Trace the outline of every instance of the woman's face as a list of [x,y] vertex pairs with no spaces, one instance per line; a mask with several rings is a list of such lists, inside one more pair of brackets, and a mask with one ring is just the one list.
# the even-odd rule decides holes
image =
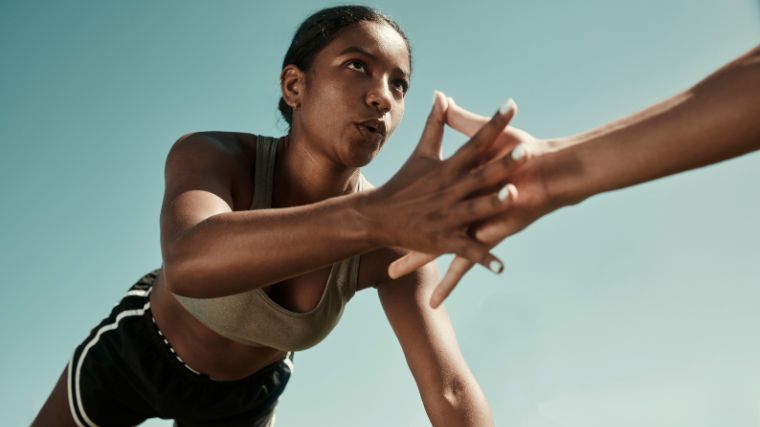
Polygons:
[[409,54],[405,41],[399,33],[386,23],[362,22],[346,27],[326,46],[317,54],[310,69],[305,75],[304,86],[299,109],[294,116],[294,123],[301,127],[310,143],[339,164],[352,167],[362,167],[372,160],[400,122],[404,112],[404,96],[409,86],[410,72]]

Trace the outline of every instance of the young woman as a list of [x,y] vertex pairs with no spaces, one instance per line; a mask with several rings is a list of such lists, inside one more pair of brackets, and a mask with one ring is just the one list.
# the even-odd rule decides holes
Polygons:
[[358,169],[372,160],[402,119],[411,70],[411,56],[407,38],[391,19],[367,7],[349,6],[322,10],[307,19],[298,30],[282,64],[280,109],[291,127],[287,136],[278,139],[234,132],[204,132],[183,136],[168,153],[165,173],[166,185],[161,217],[162,267],[140,278],[112,311],[78,347],[33,425],[135,425],[150,417],[175,419],[178,426],[272,426],[275,406],[291,374],[293,351],[309,348],[323,339],[335,326],[348,300],[359,290],[376,287],[386,314],[399,340],[433,426],[477,426],[493,424],[489,406],[461,355],[445,309],[432,309],[427,302],[438,277],[432,265],[393,281],[386,274],[389,262],[408,250],[455,253],[499,271],[501,263],[465,231],[470,223],[501,213],[509,202],[509,190],[485,192],[484,177],[469,174],[469,169],[489,157],[490,147],[514,114],[514,104],[506,103],[477,135],[448,159],[440,160],[440,146],[447,105],[445,97],[438,93],[422,137],[413,155],[387,184],[373,190]]
[[[596,194],[629,186],[732,158],[760,149],[760,44],[707,77],[690,89],[642,111],[583,134],[554,140],[537,139],[518,129],[507,128],[493,146],[494,150],[501,150],[500,161],[482,166],[480,173],[492,177],[494,185],[508,180],[520,190],[520,196],[503,215],[492,218],[473,227],[472,234],[491,246],[524,228],[541,217],[562,207],[578,203]],[[431,305],[435,308],[443,301],[473,264],[465,258],[456,257],[440,285],[433,294]],[[489,120],[456,106],[449,100],[447,123],[467,135],[474,135]],[[437,256],[413,251],[395,262],[389,270],[391,277],[398,277],[433,260]]]

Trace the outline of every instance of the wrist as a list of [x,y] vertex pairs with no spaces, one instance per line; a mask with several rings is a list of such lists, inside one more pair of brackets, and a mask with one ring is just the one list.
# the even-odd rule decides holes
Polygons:
[[388,242],[387,233],[382,232],[383,226],[381,219],[384,215],[382,205],[379,201],[378,192],[378,188],[372,188],[352,195],[351,208],[351,221],[361,240],[366,242],[372,249],[392,245]]
[[577,204],[591,196],[585,190],[589,173],[589,169],[584,157],[584,146],[585,138],[567,137],[547,141],[547,152],[535,160],[540,161],[539,167],[548,197],[551,211],[566,206]]

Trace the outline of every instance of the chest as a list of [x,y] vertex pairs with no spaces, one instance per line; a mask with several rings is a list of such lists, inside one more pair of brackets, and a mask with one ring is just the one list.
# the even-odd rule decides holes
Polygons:
[[287,310],[300,313],[304,313],[312,311],[321,301],[326,289],[326,285],[331,271],[331,267],[327,267],[271,285],[263,289],[270,299]]

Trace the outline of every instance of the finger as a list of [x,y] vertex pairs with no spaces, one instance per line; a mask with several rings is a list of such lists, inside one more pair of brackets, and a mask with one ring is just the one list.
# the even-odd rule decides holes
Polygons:
[[496,274],[500,274],[504,270],[503,262],[490,252],[490,247],[480,242],[465,235],[450,238],[447,252],[451,252],[472,262],[482,265]]
[[446,216],[450,226],[458,227],[498,215],[503,216],[508,210],[512,202],[517,196],[517,188],[512,184],[507,184],[502,187],[497,192],[464,200],[449,211],[451,212]]
[[458,200],[470,197],[474,194],[482,194],[481,190],[504,182],[509,179],[517,168],[531,157],[529,150],[526,144],[518,144],[509,155],[505,155],[495,160],[476,167],[473,171],[450,188],[448,191],[455,200]]
[[430,262],[436,259],[437,255],[429,254],[413,251],[396,260],[388,266],[388,274],[391,279],[396,279],[412,272],[420,268]]
[[493,245],[520,231],[527,226],[530,222],[516,215],[505,215],[503,216],[496,216],[480,223],[474,231],[474,237],[479,241]]
[[499,109],[485,125],[480,128],[470,140],[457,150],[458,151],[446,161],[450,168],[456,171],[460,171],[469,167],[477,160],[490,148],[493,142],[513,118],[516,111],[516,106],[510,98]]
[[433,105],[418,145],[415,150],[418,154],[429,157],[433,157],[439,159],[441,158],[441,147],[444,130],[447,101],[445,95],[439,91],[434,91]]
[[[484,125],[488,122],[489,118],[469,111],[457,105],[451,97],[447,97],[446,121],[449,126],[463,134],[469,137],[473,135]],[[508,144],[512,141],[518,141],[519,139],[515,133],[516,131],[508,126],[496,140],[494,144],[484,154],[481,159],[484,160],[481,163],[500,158],[514,148],[514,144]],[[502,140],[505,135],[511,136],[502,142]]]
[[457,256],[450,265],[443,279],[433,292],[431,296],[430,303],[431,307],[436,308],[447,298],[464,275],[471,269],[474,264],[466,259]]
[[488,122],[489,118],[469,111],[457,105],[450,96],[448,99],[448,107],[446,111],[446,123],[454,129],[469,137],[473,136],[479,129]]

